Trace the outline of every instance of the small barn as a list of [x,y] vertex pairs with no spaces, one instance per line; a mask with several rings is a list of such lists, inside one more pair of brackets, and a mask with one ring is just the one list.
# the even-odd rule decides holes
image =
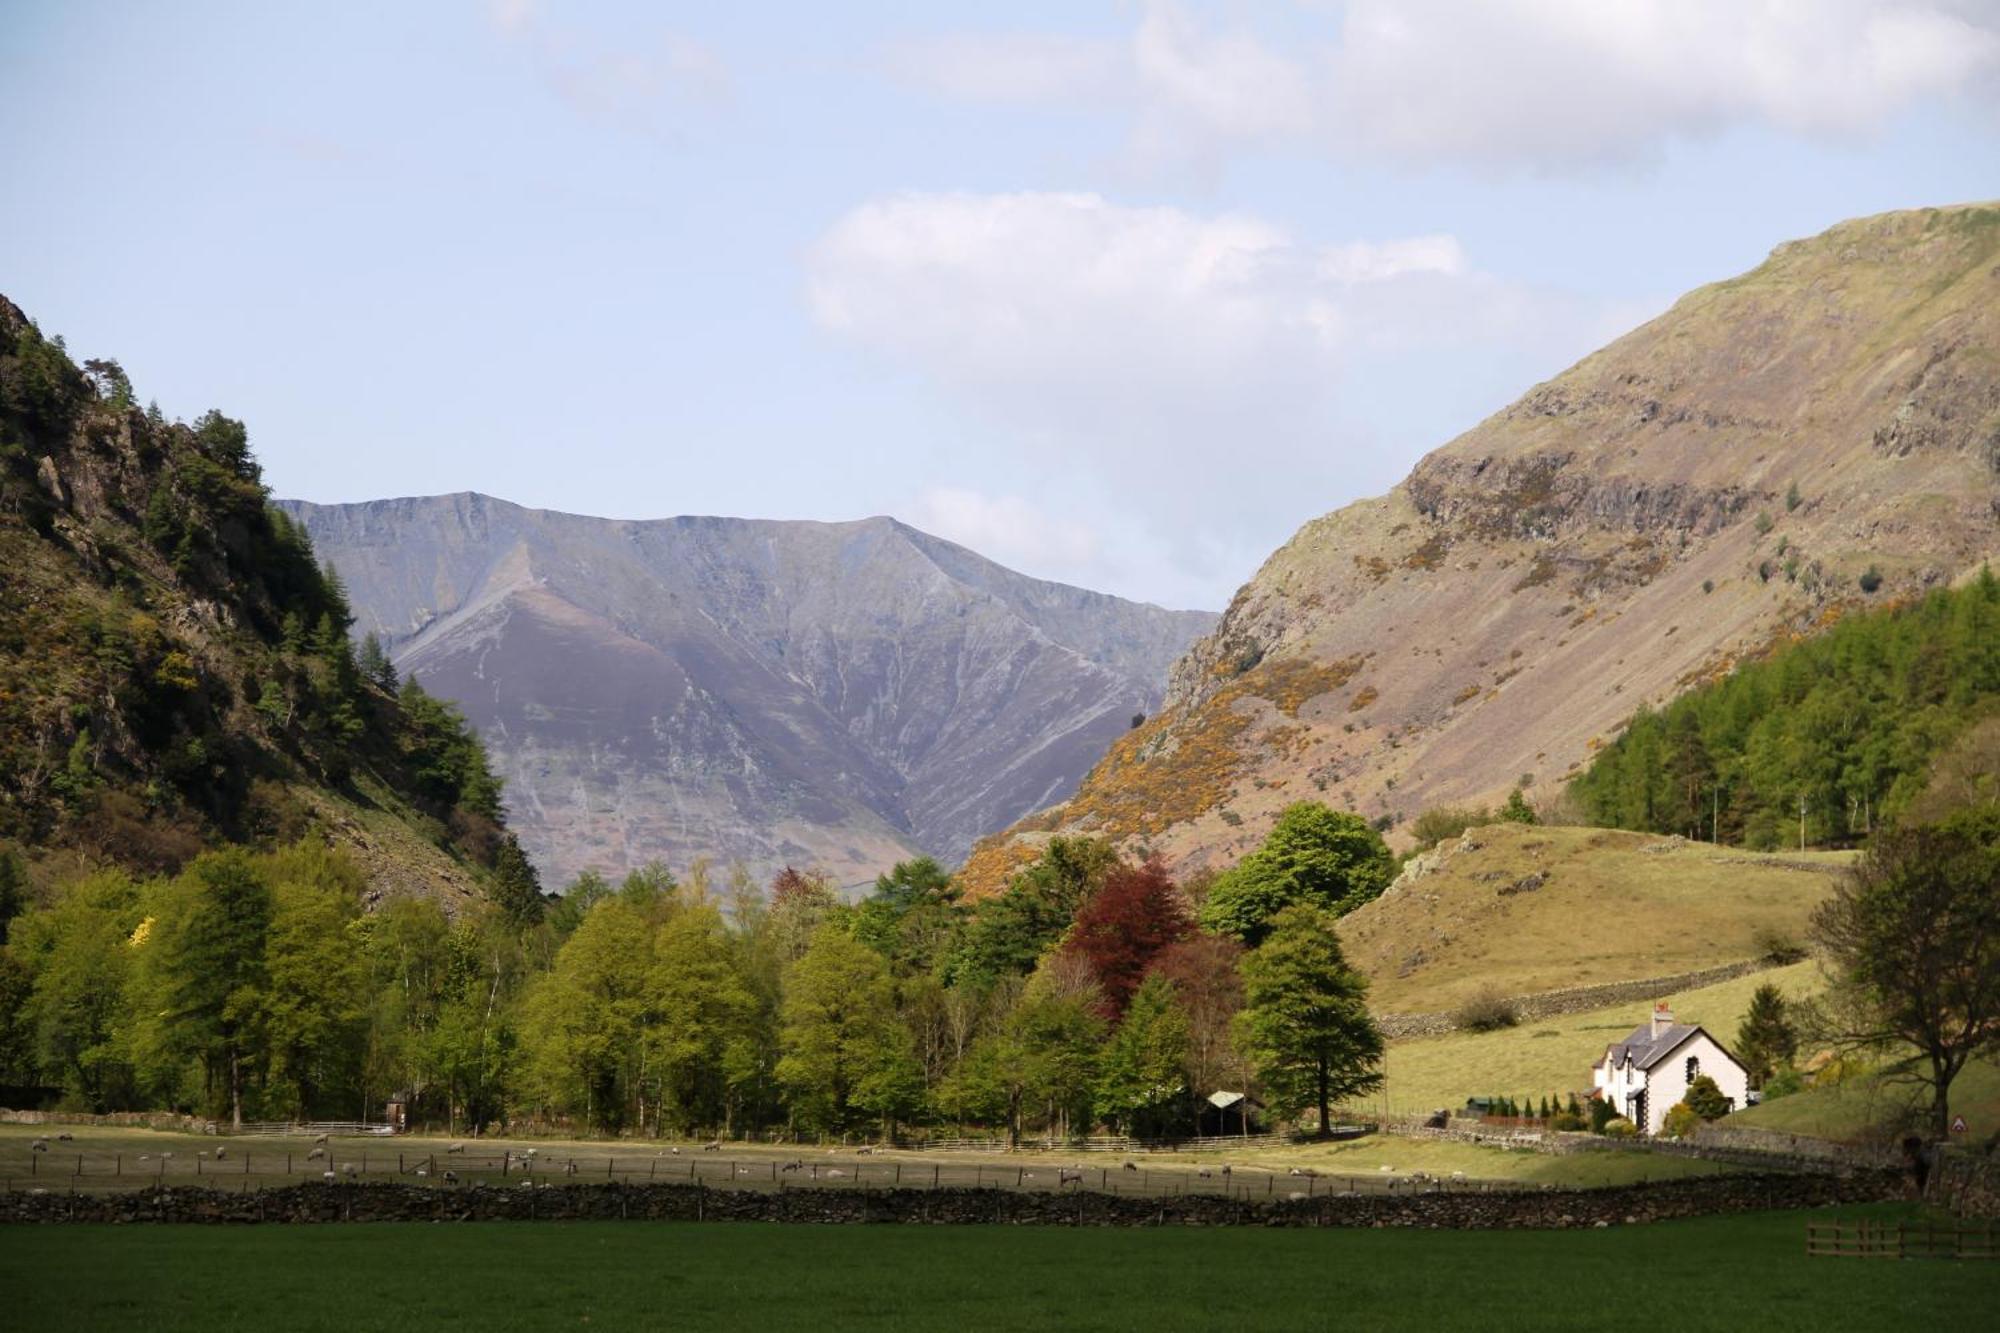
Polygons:
[[1618,1114],[1631,1120],[1643,1134],[1659,1134],[1667,1111],[1683,1099],[1693,1081],[1704,1074],[1713,1079],[1733,1110],[1748,1103],[1748,1070],[1701,1026],[1676,1023],[1668,1003],[1657,1003],[1651,1020],[1611,1046],[1593,1068],[1593,1088]]
[[1219,1090],[1209,1095],[1201,1104],[1197,1132],[1203,1137],[1240,1136],[1257,1132],[1264,1108],[1261,1102],[1244,1092]]

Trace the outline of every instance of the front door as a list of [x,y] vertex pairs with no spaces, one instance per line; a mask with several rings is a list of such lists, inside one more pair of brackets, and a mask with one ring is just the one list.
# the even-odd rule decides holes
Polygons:
[[1648,1134],[1647,1092],[1642,1089],[1631,1098],[1631,1118],[1640,1134]]

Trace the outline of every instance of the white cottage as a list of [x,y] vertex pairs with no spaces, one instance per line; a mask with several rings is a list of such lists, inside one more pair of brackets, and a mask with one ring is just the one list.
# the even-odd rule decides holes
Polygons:
[[1748,1104],[1748,1071],[1700,1026],[1675,1023],[1669,1005],[1657,1003],[1652,1019],[1612,1046],[1593,1068],[1593,1087],[1619,1114],[1633,1121],[1643,1134],[1659,1134],[1667,1111],[1683,1099],[1692,1081],[1703,1074],[1714,1080],[1732,1109]]

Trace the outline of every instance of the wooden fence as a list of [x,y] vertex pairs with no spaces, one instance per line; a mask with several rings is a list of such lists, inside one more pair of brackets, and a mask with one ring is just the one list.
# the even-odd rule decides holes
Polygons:
[[1888,1223],[1865,1220],[1854,1222],[1836,1221],[1806,1223],[1806,1252],[1809,1257],[1842,1257],[1846,1258],[1988,1260],[2000,1258],[2000,1226],[1991,1223],[1975,1226],[1909,1222]]
[[389,1136],[396,1132],[394,1126],[384,1123],[362,1122],[256,1122],[233,1128],[218,1127],[221,1132],[234,1136],[267,1137],[299,1137],[323,1134],[343,1136]]

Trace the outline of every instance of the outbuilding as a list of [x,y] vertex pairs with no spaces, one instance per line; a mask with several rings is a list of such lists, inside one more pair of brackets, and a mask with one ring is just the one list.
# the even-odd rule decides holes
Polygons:
[[1694,1080],[1704,1075],[1714,1080],[1732,1110],[1748,1104],[1749,1078],[1747,1069],[1701,1026],[1676,1023],[1668,1003],[1657,1003],[1651,1020],[1611,1046],[1593,1068],[1593,1088],[1620,1115],[1632,1121],[1644,1135],[1659,1134],[1667,1111],[1683,1099]]

